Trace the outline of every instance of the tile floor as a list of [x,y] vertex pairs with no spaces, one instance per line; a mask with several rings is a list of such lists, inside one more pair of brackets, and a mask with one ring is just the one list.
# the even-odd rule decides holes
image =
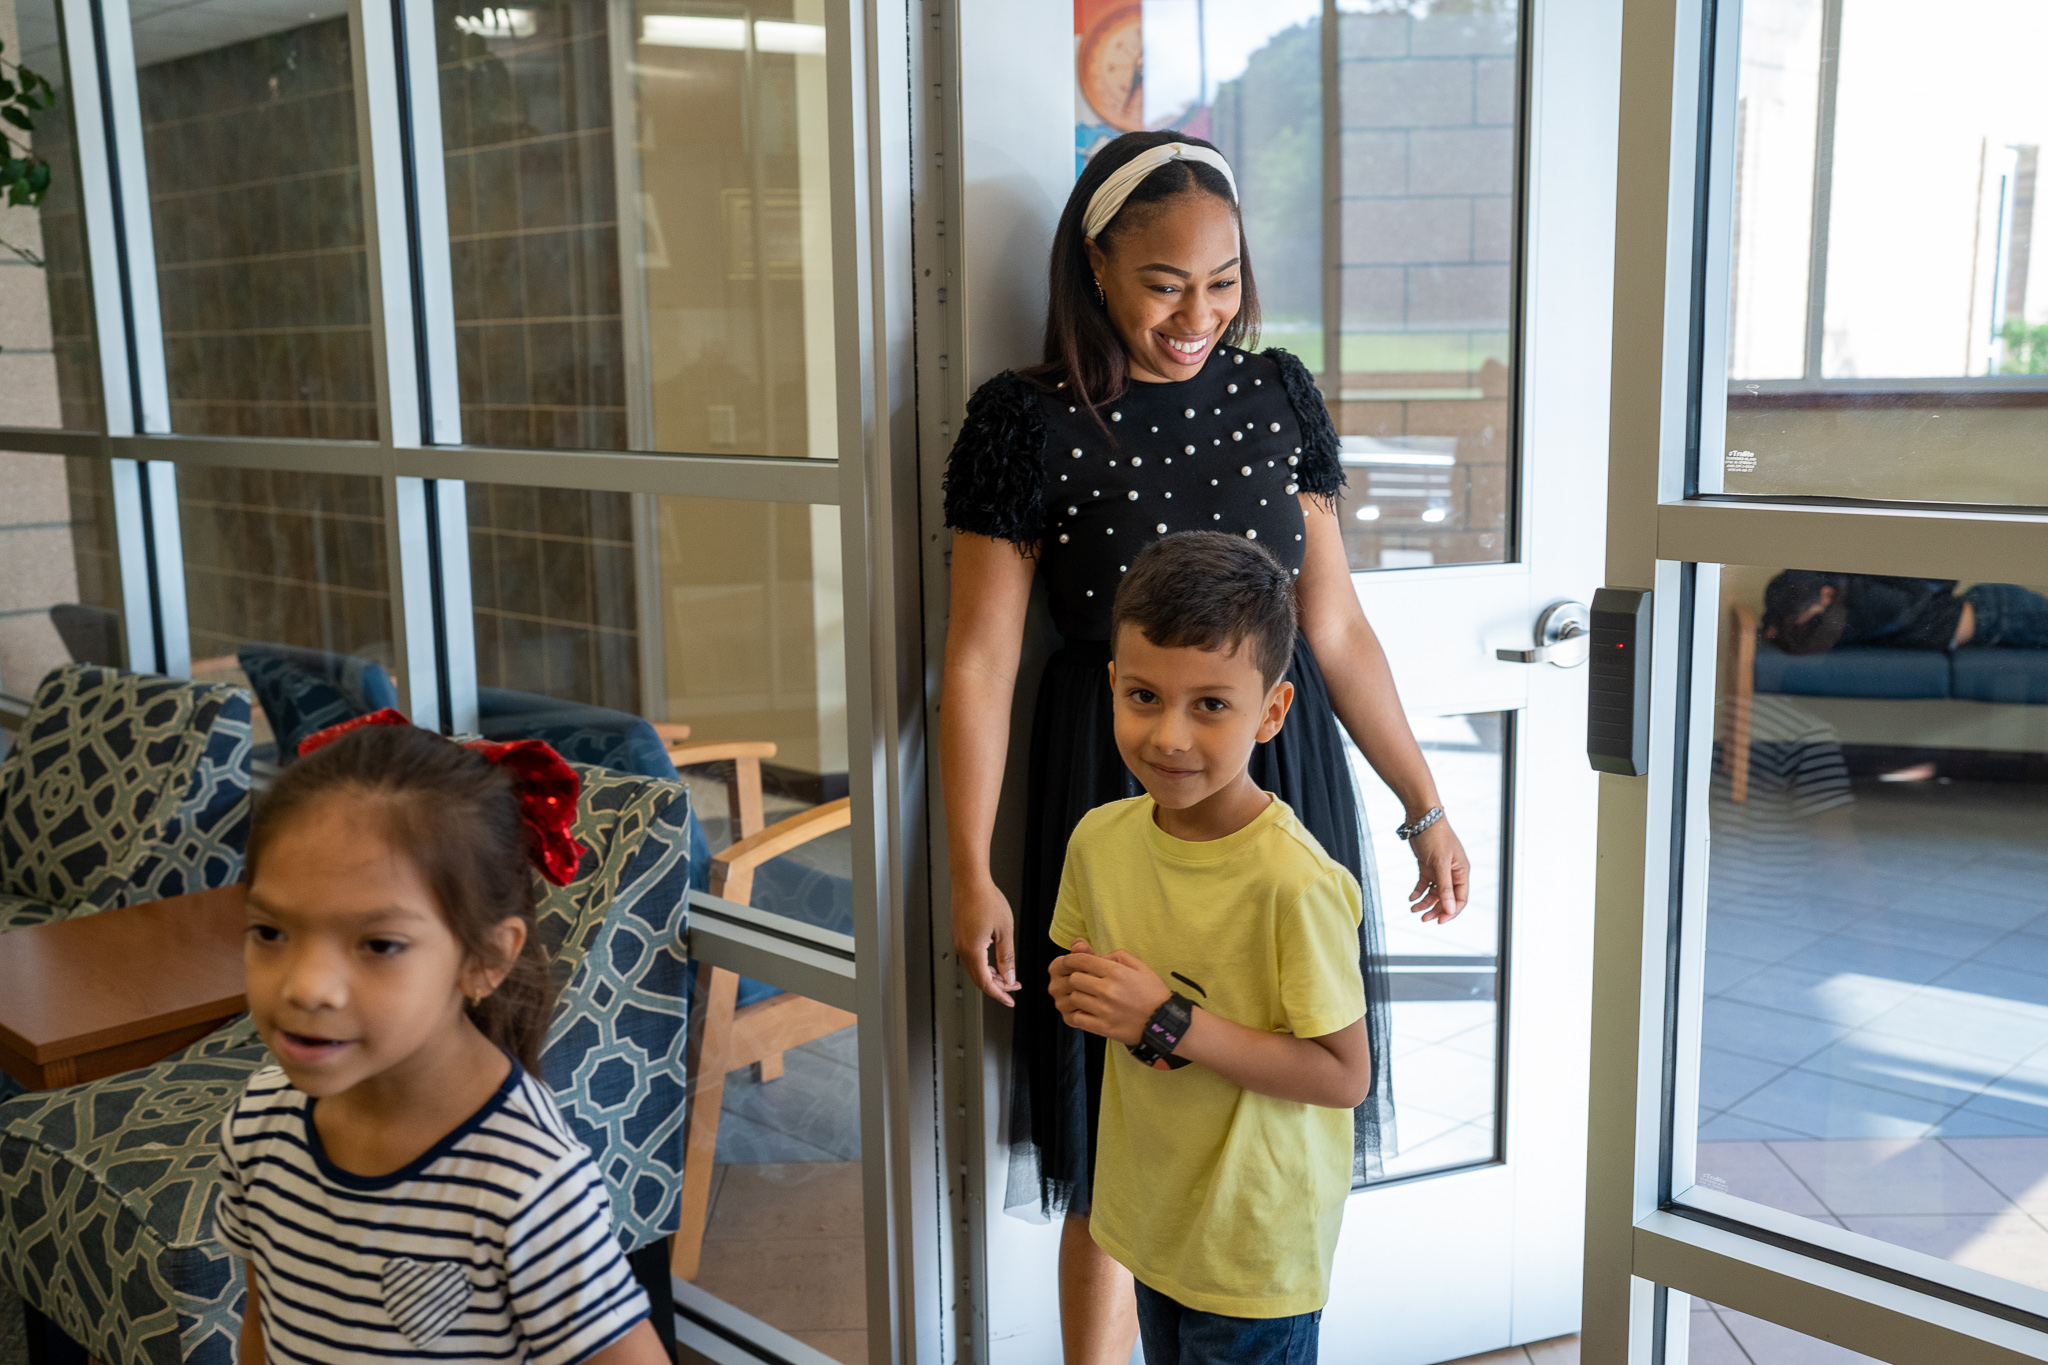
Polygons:
[[1465,1358],[1448,1365],[1580,1365],[1579,1336],[1573,1335],[1545,1340]]
[[2024,784],[1858,783],[1849,805],[1805,818],[1783,809],[1741,812],[1716,793],[1696,1164],[1701,1184],[2048,1289],[2048,965],[2048,788]]
[[861,1174],[858,1161],[719,1164],[697,1286],[846,1365],[864,1365],[867,1355],[863,1258]]

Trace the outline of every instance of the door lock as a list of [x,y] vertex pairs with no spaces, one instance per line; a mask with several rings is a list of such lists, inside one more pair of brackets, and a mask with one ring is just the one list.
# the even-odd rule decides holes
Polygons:
[[1534,634],[1537,647],[1530,649],[1496,649],[1496,658],[1503,661],[1527,664],[1547,663],[1564,668],[1578,667],[1587,662],[1590,616],[1586,605],[1575,601],[1562,601],[1546,607],[1536,620]]

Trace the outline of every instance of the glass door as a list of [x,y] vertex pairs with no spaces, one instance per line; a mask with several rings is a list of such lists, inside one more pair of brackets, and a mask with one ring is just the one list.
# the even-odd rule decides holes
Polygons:
[[[1539,653],[1539,617],[1561,624],[1597,585],[1612,180],[1576,149],[1613,141],[1613,47],[1590,16],[1518,6],[1151,0],[1143,5],[1045,0],[1031,5],[967,8],[960,18],[964,318],[950,350],[951,424],[977,381],[1035,360],[1043,254],[1079,166],[1105,141],[1134,128],[1178,128],[1216,143],[1233,162],[1258,266],[1267,345],[1292,350],[1316,376],[1340,435],[1348,480],[1339,510],[1356,585],[1475,870],[1470,907],[1451,925],[1421,925],[1404,908],[1415,862],[1392,832],[1401,807],[1363,761],[1356,759],[1392,973],[1394,1144],[1348,1206],[1323,1342],[1331,1359],[1422,1365],[1575,1331],[1585,1013],[1594,783],[1579,751],[1585,689],[1582,644]],[[963,1324],[963,1351],[1004,1363],[1058,1360],[1054,1229],[1031,1223],[1037,1204],[1006,1212],[1007,1022],[963,995],[957,1079],[970,1255],[985,1289]],[[943,647],[944,593],[927,591],[930,658]],[[948,440],[926,449],[930,508]],[[1021,707],[1012,754],[1022,754],[1030,717]],[[943,558],[932,550],[926,582],[943,584]],[[1021,808],[1021,763],[1009,775]]]
[[2048,534],[2039,456],[2048,428],[2040,339],[2048,330],[2035,186],[2048,109],[2021,74],[2048,53],[2048,23],[2033,5],[1969,5],[1932,24],[1873,0],[1728,0],[1627,15],[1622,129],[1608,582],[1654,590],[1648,773],[1603,777],[1587,1278],[1586,1358],[1629,1361],[1792,1360],[1978,1361],[2040,1358],[2048,1349],[2048,1286],[2036,1190],[2048,1167],[2048,897]]

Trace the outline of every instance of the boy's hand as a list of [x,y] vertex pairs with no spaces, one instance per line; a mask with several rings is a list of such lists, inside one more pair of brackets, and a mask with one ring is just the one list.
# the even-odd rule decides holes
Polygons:
[[1137,1043],[1152,1015],[1171,998],[1172,992],[1149,966],[1124,950],[1097,956],[1085,939],[1076,939],[1069,954],[1052,962],[1050,990],[1063,1019],[1072,1027],[1129,1045]]

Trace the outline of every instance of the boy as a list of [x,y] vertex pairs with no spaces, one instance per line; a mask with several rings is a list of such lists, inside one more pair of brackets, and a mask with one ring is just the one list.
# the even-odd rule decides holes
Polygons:
[[1352,1164],[1353,1109],[1367,1097],[1371,1072],[1356,942],[1362,904],[1357,881],[1322,850],[1283,802],[1256,787],[1247,770],[1253,747],[1281,730],[1294,690],[1283,680],[1297,627],[1291,579],[1271,555],[1251,541],[1200,531],[1163,537],[1136,557],[1113,602],[1111,679],[1116,745],[1147,794],[1092,810],[1070,840],[1051,936],[1071,952],[1052,963],[1051,993],[1068,1024],[1107,1039],[1090,1234],[1135,1276],[1147,1365],[1297,1365],[1313,1361]]

